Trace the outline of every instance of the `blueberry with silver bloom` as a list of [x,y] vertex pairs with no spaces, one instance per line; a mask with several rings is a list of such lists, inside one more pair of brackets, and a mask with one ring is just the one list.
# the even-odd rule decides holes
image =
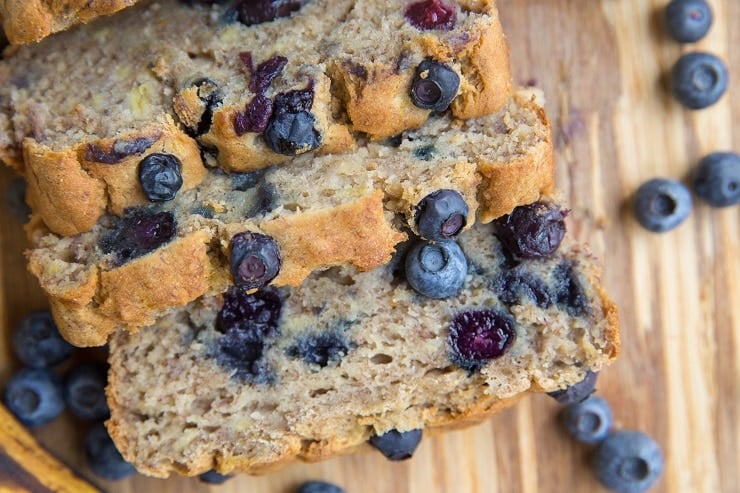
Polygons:
[[98,422],[90,429],[85,437],[84,442],[85,457],[90,468],[97,476],[107,480],[121,480],[129,477],[135,474],[136,470],[130,463],[126,462],[116,447],[107,430],[102,422]]
[[233,477],[232,475],[227,475],[219,473],[214,470],[210,470],[206,472],[199,475],[198,478],[200,481],[206,484],[213,484],[218,485],[224,483]]
[[611,433],[600,443],[593,456],[593,466],[597,477],[604,486],[619,493],[641,493],[647,491],[659,478],[664,468],[664,459],[659,445],[650,437],[639,431],[625,430]]
[[12,376],[7,384],[4,395],[5,404],[12,413],[25,425],[31,427],[41,426],[50,422],[60,415],[64,408],[62,382],[58,375],[50,369],[42,368],[23,368]]
[[25,366],[36,368],[48,368],[63,362],[71,356],[74,348],[61,335],[49,311],[40,311],[31,313],[22,319],[13,333],[12,340],[12,346],[16,355]]
[[230,261],[231,272],[235,285],[247,289],[252,289],[265,286],[277,276],[281,265],[281,258],[278,246],[274,239],[266,235],[250,232],[237,233],[231,240],[230,245],[231,254]]
[[177,157],[171,154],[159,153],[155,153],[147,156],[139,163],[138,174],[139,180],[145,195],[150,202],[164,202],[174,199],[177,193],[182,186],[183,182],[181,171],[181,162]]
[[551,392],[547,394],[561,404],[566,405],[576,404],[585,400],[595,391],[595,384],[598,376],[598,372],[594,372],[589,370],[581,381],[574,384],[564,389]]
[[695,192],[702,200],[715,207],[725,207],[740,204],[740,154],[732,152],[714,152],[701,159],[693,178],[693,188]]
[[687,187],[680,182],[672,179],[656,178],[643,183],[636,191],[633,202],[633,211],[636,219],[645,228],[653,232],[664,232],[675,228],[685,220],[691,212],[692,204],[691,195]]
[[302,484],[299,488],[296,493],[345,493],[344,489],[332,483],[324,481],[319,481],[316,480],[312,481],[308,481]]
[[442,189],[431,193],[422,199],[417,207],[416,221],[420,236],[428,240],[439,241],[454,239],[462,231],[466,224],[469,208],[461,194],[454,190]]
[[431,242],[424,240],[419,240],[408,252],[405,261],[405,267],[406,279],[413,289],[425,296],[438,299],[446,298],[457,294],[462,287],[467,273],[467,261],[463,252],[459,245],[453,241]]
[[666,7],[664,13],[667,30],[671,37],[677,41],[683,43],[693,43],[703,38],[707,33],[712,24],[713,20],[712,10],[706,0],[672,0]]
[[416,75],[412,83],[410,94],[413,103],[418,107],[434,111],[445,111],[457,94],[460,82],[459,76],[448,66],[432,59],[427,59],[420,63],[417,69]]
[[401,461],[411,458],[422,438],[422,429],[417,429],[403,432],[393,429],[381,435],[374,435],[369,438],[368,443],[379,451],[388,459],[392,461]]
[[713,54],[700,52],[692,52],[684,55],[674,64],[671,74],[673,93],[676,99],[687,108],[696,110],[706,108],[717,102],[726,91],[728,84],[728,70],[726,64],[719,58]]
[[603,399],[596,396],[592,396],[581,402],[564,407],[561,413],[561,419],[566,431],[575,439],[580,442],[589,444],[601,442],[608,434],[613,423],[613,417],[612,412],[607,402]]
[[68,408],[74,415],[83,420],[94,421],[105,419],[109,417],[110,413],[105,394],[105,388],[107,384],[107,364],[92,362],[82,364],[72,369],[65,379],[64,388],[64,398]]

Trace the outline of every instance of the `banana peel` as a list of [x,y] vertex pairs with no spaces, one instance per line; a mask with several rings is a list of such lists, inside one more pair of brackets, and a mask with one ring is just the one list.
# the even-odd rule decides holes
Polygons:
[[93,486],[75,474],[66,466],[41,447],[28,430],[0,403],[0,493],[101,493],[99,489]]

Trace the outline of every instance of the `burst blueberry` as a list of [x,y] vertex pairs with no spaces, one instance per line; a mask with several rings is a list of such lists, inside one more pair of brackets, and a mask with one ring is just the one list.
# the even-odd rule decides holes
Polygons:
[[302,484],[298,489],[296,493],[345,493],[345,490],[338,486],[334,484],[328,482],[322,481],[309,481]]
[[440,0],[421,0],[408,5],[404,11],[404,16],[410,24],[420,30],[431,30],[435,29],[439,30],[448,31],[454,27],[456,20],[456,10],[454,6],[447,5]]
[[72,369],[65,379],[64,388],[64,399],[68,408],[74,415],[83,420],[94,421],[105,419],[109,416],[110,412],[107,404],[105,390],[107,382],[107,366],[101,363],[83,363]]
[[24,368],[12,375],[7,384],[4,395],[5,404],[12,413],[25,425],[31,427],[41,426],[50,422],[60,415],[64,408],[62,382],[58,375],[50,369],[42,368]]
[[130,463],[126,462],[116,447],[103,423],[99,422],[92,426],[87,433],[84,440],[84,450],[88,465],[93,472],[98,476],[107,480],[120,480],[125,479],[135,474],[136,470]]
[[564,307],[568,314],[572,316],[582,316],[587,314],[589,306],[588,298],[585,293],[582,285],[578,278],[571,262],[567,261],[563,261],[557,265],[552,274],[553,282],[551,287],[552,297],[556,303]]
[[602,442],[594,452],[593,465],[597,477],[604,486],[614,491],[622,493],[639,493],[647,491],[659,478],[664,468],[664,460],[660,447],[652,438],[641,432],[630,430],[611,432]]
[[489,286],[498,296],[501,301],[508,306],[522,304],[524,300],[529,300],[534,302],[539,308],[546,308],[550,306],[552,302],[547,285],[540,279],[517,269],[513,269],[503,273],[492,281]]
[[275,97],[272,107],[272,113],[263,134],[263,138],[269,147],[276,153],[293,156],[315,149],[321,145],[322,140],[320,132],[315,128],[316,120],[310,110],[313,104],[313,88],[303,90],[295,90],[279,94]]
[[174,215],[168,211],[157,212],[149,209],[131,208],[124,211],[124,215],[117,223],[114,229],[101,236],[99,244],[103,252],[107,254],[112,253],[116,255],[116,264],[120,265],[153,251],[173,239],[176,233],[176,224]]
[[653,232],[663,232],[671,230],[683,222],[690,214],[692,207],[691,195],[687,187],[680,182],[672,179],[660,178],[655,178],[644,183],[636,190],[633,201],[633,212],[638,222],[645,228]]
[[664,13],[666,26],[671,37],[677,41],[683,43],[693,43],[703,38],[707,33],[712,25],[713,17],[711,9],[706,0],[672,0],[666,7]]
[[728,72],[726,64],[719,58],[713,54],[701,52],[692,52],[684,55],[674,64],[671,74],[671,78],[673,93],[676,99],[687,108],[696,110],[706,108],[717,102],[726,91],[728,84]]
[[450,327],[447,340],[450,351],[451,360],[460,367],[471,372],[477,371],[490,360],[500,357],[506,352],[513,342],[515,334],[513,322],[508,316],[490,309],[480,309],[461,312],[454,316],[450,323]]
[[703,200],[715,207],[727,207],[733,205],[740,204],[740,154],[732,152],[714,152],[701,159],[693,176],[693,190]]
[[555,204],[543,201],[517,207],[509,214],[502,216],[494,221],[495,234],[513,257],[529,259],[549,256],[556,251],[565,235],[566,231],[565,218],[569,211],[562,209]]
[[301,358],[305,363],[322,367],[329,365],[335,365],[350,351],[350,344],[340,331],[325,331],[323,332],[311,333],[300,336],[295,344],[288,348],[287,354],[292,357]]
[[274,239],[266,235],[250,232],[242,232],[233,236],[230,243],[230,266],[233,280],[236,285],[245,289],[251,289],[263,287],[273,280],[280,270],[281,258],[278,246]]
[[576,404],[585,400],[595,391],[595,384],[598,376],[598,372],[593,372],[589,370],[581,381],[564,389],[551,392],[547,394],[561,404],[566,405]]
[[416,75],[412,83],[410,94],[412,100],[415,105],[421,108],[436,111],[445,111],[457,94],[460,83],[459,76],[449,66],[431,59],[427,59],[420,63],[417,69]]
[[462,287],[467,274],[467,261],[462,250],[455,241],[445,241],[436,243],[420,240],[411,247],[406,256],[405,265],[406,278],[411,287],[419,293],[430,298],[441,299],[456,295]]
[[32,312],[22,319],[14,331],[12,338],[12,344],[14,352],[24,365],[34,368],[47,368],[58,364],[69,358],[73,352],[73,346],[64,340],[59,332],[50,312],[46,311]]
[[416,221],[420,236],[428,240],[441,241],[455,238],[466,225],[469,208],[461,194],[455,190],[441,189],[430,194],[423,198],[417,207]]
[[303,5],[307,4],[310,0],[240,0],[236,2],[235,8],[237,15],[237,20],[247,26],[268,22],[281,17],[286,17],[299,10]]
[[138,172],[138,177],[143,191],[148,200],[152,202],[164,202],[174,199],[177,193],[182,186],[183,182],[181,171],[181,162],[175,155],[163,153],[154,153],[149,155],[139,163]]
[[368,443],[382,453],[388,459],[392,461],[401,461],[411,458],[418,446],[422,438],[422,430],[418,429],[402,432],[394,429],[380,435],[374,435],[369,438]]
[[613,419],[612,412],[607,402],[600,397],[592,396],[581,402],[568,405],[562,409],[560,417],[565,429],[573,438],[582,443],[592,444],[602,441],[608,434],[613,423]]

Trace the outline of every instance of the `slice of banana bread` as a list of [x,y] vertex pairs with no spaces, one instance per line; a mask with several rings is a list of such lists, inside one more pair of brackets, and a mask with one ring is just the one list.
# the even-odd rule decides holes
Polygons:
[[[434,117],[423,128],[384,142],[371,142],[351,154],[296,157],[291,164],[243,174],[212,169],[196,187],[177,192],[172,200],[142,204],[136,201],[122,210],[122,216],[103,214],[89,232],[60,237],[45,226],[63,206],[40,207],[37,195],[53,204],[66,199],[52,187],[50,193],[29,180],[29,199],[37,214],[27,227],[35,247],[29,251],[29,266],[48,296],[62,334],[75,345],[102,345],[116,328],[134,329],[151,324],[168,310],[185,304],[202,295],[221,293],[234,282],[250,289],[267,285],[299,285],[312,271],[349,263],[364,271],[386,263],[407,230],[433,240],[452,239],[479,219],[487,221],[552,191],[553,165],[549,123],[531,91],[520,91],[495,115],[461,121],[442,116]],[[142,161],[166,169],[171,160],[168,153],[152,153]],[[142,191],[125,185],[138,179],[134,176],[114,183],[118,189]],[[59,218],[65,221],[74,220],[74,211]],[[175,182],[165,173],[164,185]],[[147,191],[159,191],[149,183]]]
[[[165,0],[149,1],[35,44],[15,47],[0,64],[0,158],[15,168],[43,168],[63,156],[70,173],[86,176],[88,168],[100,163],[114,165],[155,145],[168,148],[168,139],[193,139],[215,154],[218,165],[228,170],[249,171],[285,161],[295,155],[314,150],[333,152],[352,150],[358,132],[381,139],[421,125],[431,113],[449,109],[455,116],[465,118],[493,112],[506,103],[511,87],[507,48],[493,1],[410,2],[406,0],[323,0],[271,2],[229,2]],[[449,9],[448,22],[443,25],[413,23],[406,11],[427,3]],[[379,30],[392,34],[378,42]],[[179,133],[172,130],[170,121],[177,121]],[[285,8],[267,8],[278,3]]]
[[[344,267],[313,274],[298,288],[263,289],[252,295],[233,289],[220,296],[203,298],[136,333],[118,332],[111,338],[108,397],[112,415],[107,425],[124,457],[145,474],[164,477],[173,472],[194,475],[205,471],[262,473],[298,459],[313,461],[348,452],[388,433],[457,426],[478,422],[526,393],[559,390],[580,381],[588,370],[597,371],[617,356],[619,345],[616,307],[603,291],[593,257],[581,246],[557,247],[562,236],[565,212],[550,203],[537,203],[489,225],[477,224],[454,241],[405,244],[391,263],[363,274]],[[464,254],[463,263],[451,261],[426,271],[416,289],[419,266],[430,267],[440,253],[458,250]],[[465,268],[462,285],[446,298],[436,300],[434,291]],[[512,245],[511,238],[531,248],[505,250],[494,231]]]

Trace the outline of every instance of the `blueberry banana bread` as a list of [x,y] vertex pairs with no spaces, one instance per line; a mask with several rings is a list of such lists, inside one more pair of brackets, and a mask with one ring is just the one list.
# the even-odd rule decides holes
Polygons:
[[[431,113],[448,110],[457,117],[466,118],[491,113],[504,105],[511,91],[508,49],[493,1],[325,0],[269,2],[148,1],[33,45],[17,46],[0,65],[0,159],[19,170],[28,165],[37,173],[63,158],[67,172],[86,180],[99,178],[90,168],[119,164],[153,146],[170,147],[168,139],[197,141],[223,169],[245,172],[286,161],[295,155],[314,150],[326,153],[352,150],[360,133],[379,140],[422,125]],[[428,19],[447,19],[438,24]]]
[[[530,91],[520,91],[495,115],[461,121],[438,115],[421,128],[384,142],[371,142],[351,154],[296,157],[292,163],[247,173],[230,173],[211,168],[198,186],[175,193],[173,199],[125,208],[120,216],[104,213],[90,231],[67,237],[49,232],[43,210],[27,225],[34,247],[29,253],[29,267],[47,294],[62,334],[75,345],[102,345],[116,328],[134,329],[154,322],[157,317],[202,295],[221,293],[234,283],[251,290],[268,284],[298,286],[312,271],[349,263],[364,271],[386,263],[408,231],[433,240],[452,239],[479,219],[487,221],[552,192],[553,164],[549,124]],[[149,153],[139,168],[160,170],[163,180],[150,180],[145,172],[141,188],[154,196],[167,195],[179,181],[169,175],[177,167],[171,154]],[[36,205],[30,182],[31,205]]]
[[111,338],[108,398],[112,415],[107,425],[122,455],[144,474],[165,477],[174,472],[193,476],[205,471],[262,473],[295,460],[315,461],[351,451],[369,442],[382,449],[389,436],[418,438],[421,431],[476,423],[528,392],[551,392],[579,382],[588,371],[597,371],[616,357],[619,348],[618,319],[614,304],[603,291],[594,259],[582,246],[557,247],[563,237],[565,212],[550,202],[536,202],[487,225],[477,224],[454,240],[435,242],[417,239],[404,244],[390,263],[363,274],[344,267],[317,272],[296,288],[266,288],[251,294],[233,288],[221,296],[205,297],[136,333],[118,332]]

